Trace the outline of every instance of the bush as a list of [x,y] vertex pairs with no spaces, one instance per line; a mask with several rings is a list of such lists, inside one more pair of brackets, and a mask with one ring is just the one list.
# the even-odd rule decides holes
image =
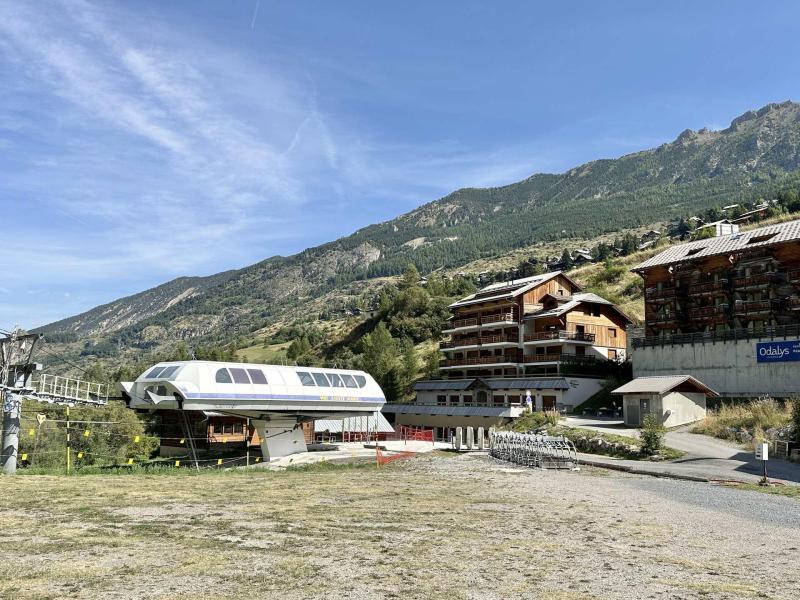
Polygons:
[[660,419],[653,414],[649,414],[644,417],[642,429],[640,436],[641,444],[641,453],[651,456],[662,451],[664,446],[663,441],[665,433],[665,429]]
[[559,414],[555,411],[531,412],[526,410],[522,415],[511,423],[511,430],[519,432],[525,432],[535,430],[547,425],[554,426],[558,424]]
[[740,430],[745,430],[752,435],[758,430],[765,431],[785,426],[792,418],[792,409],[788,404],[784,405],[767,396],[742,404],[727,404],[720,406],[717,410],[709,412],[706,418],[697,424],[692,431],[696,433],[701,433],[724,439],[737,440],[736,435]]
[[794,432],[795,441],[800,444],[800,397],[791,399],[792,411],[792,420]]

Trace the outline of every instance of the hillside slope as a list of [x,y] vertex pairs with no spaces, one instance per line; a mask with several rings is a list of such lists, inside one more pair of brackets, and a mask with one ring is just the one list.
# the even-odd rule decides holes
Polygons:
[[442,267],[453,267],[543,241],[576,238],[591,239],[605,233],[629,229],[713,206],[765,197],[800,179],[800,105],[788,102],[745,113],[721,131],[684,131],[674,142],[619,158],[593,161],[562,174],[536,174],[521,182],[490,189],[462,189],[393,220],[363,228],[354,234],[289,257],[274,257],[245,268],[204,278],[183,278],[40,328],[41,332],[82,340],[101,354],[125,348],[157,348],[182,340],[221,341],[259,330],[283,313],[300,313],[317,295],[380,276],[399,274],[410,263],[415,263],[423,273]]

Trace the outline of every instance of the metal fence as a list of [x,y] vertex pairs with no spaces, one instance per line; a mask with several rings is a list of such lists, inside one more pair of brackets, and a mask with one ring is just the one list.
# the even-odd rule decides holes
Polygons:
[[528,434],[500,431],[491,431],[490,436],[490,455],[498,459],[526,466],[548,469],[578,469],[578,460],[577,451],[573,443],[564,436],[550,436],[535,434]]
[[725,331],[715,331],[669,335],[661,337],[653,337],[633,338],[632,343],[635,349],[646,347],[686,344],[697,344],[756,339],[783,339],[800,336],[800,324],[791,324],[751,329],[736,329]]

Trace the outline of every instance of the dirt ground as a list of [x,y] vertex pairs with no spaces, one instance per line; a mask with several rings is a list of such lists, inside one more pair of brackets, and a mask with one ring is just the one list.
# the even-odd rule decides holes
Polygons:
[[588,469],[578,472],[546,472],[510,467],[487,457],[436,453],[382,467],[321,468],[292,472],[249,472],[132,476],[20,476],[0,479],[0,598],[27,598],[395,598],[800,598],[800,502],[794,499],[697,483],[663,480]]

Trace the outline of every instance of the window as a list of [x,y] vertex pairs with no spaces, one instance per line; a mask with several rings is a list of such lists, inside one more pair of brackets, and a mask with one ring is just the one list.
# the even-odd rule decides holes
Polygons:
[[360,375],[356,375],[354,376],[356,383],[357,383],[359,388],[363,388],[366,384],[366,379],[364,376]]
[[463,398],[463,402],[465,406],[471,406],[473,401],[473,397],[470,395],[464,395]]
[[267,380],[263,372],[259,369],[247,369],[247,372],[250,376],[250,378],[254,384],[267,385]]
[[310,373],[306,372],[296,372],[303,386],[315,386],[315,382]]
[[609,349],[608,352],[608,356],[609,360],[617,360],[617,350],[613,349]]
[[328,377],[331,383],[332,387],[337,387],[339,388],[344,387],[341,377],[337,374],[333,373],[328,373]]
[[249,378],[245,369],[237,368],[231,368],[230,371],[231,374],[235,383],[240,384],[250,384],[251,382]]
[[354,388],[358,387],[358,385],[352,375],[346,374],[342,374],[341,376],[343,380],[346,387],[350,388]]
[[437,395],[437,405],[441,406],[445,406],[446,404],[446,396],[444,395]]
[[149,372],[145,377],[146,378],[157,378],[160,374],[160,373],[166,369],[165,367],[159,367],[161,366],[157,367],[156,367]]
[[218,422],[216,422],[212,424],[211,428],[213,433],[221,434],[223,431],[223,427],[222,423]]
[[458,395],[450,395],[449,400],[449,404],[452,406],[458,406],[460,402],[460,399]]
[[752,244],[766,241],[774,237],[778,232],[769,233],[755,236],[754,236],[749,239],[747,243]]
[[608,334],[610,338],[615,339],[617,336],[617,332],[616,328],[608,328]]
[[318,373],[314,372],[312,375],[317,385],[323,387],[330,387],[330,383],[326,377],[324,373]]
[[232,427],[233,429],[232,423],[224,423],[223,425],[223,429],[222,433],[225,434],[232,434]]
[[235,434],[242,434],[243,432],[243,425],[241,421],[238,421],[233,423],[232,428],[232,433]]
[[216,383],[232,383],[232,380],[226,368],[220,368],[216,373]]
[[175,373],[175,372],[181,367],[177,365],[175,366],[171,366],[166,368],[160,375],[161,378],[168,378],[172,377]]

